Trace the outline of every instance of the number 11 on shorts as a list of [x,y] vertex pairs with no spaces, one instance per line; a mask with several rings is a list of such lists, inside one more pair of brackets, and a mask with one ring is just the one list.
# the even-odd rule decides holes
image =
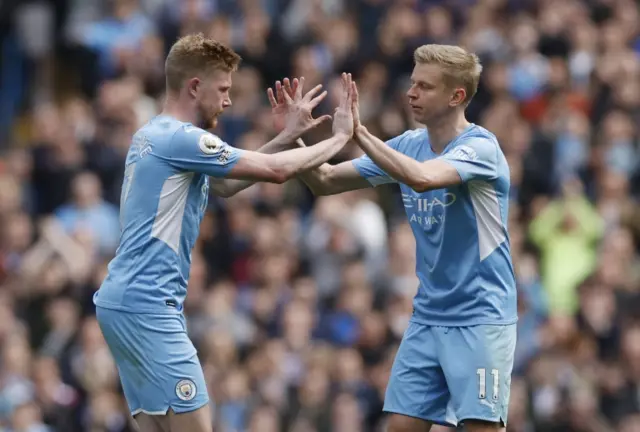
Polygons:
[[[479,390],[478,397],[485,400],[486,396],[487,383],[486,382],[487,376],[485,368],[478,368],[477,372],[479,384]],[[499,396],[499,369],[491,369],[491,374],[493,383],[493,394],[492,396],[493,400],[498,400]]]

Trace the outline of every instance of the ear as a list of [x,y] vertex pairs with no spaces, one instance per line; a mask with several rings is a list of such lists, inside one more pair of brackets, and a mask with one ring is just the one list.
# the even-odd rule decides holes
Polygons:
[[466,100],[467,94],[466,96],[466,91],[463,87],[459,87],[454,89],[453,93],[450,100],[450,105],[451,107],[455,107],[463,104]]
[[200,79],[195,77],[190,79],[189,79],[186,86],[187,92],[191,98],[196,98],[198,90],[199,90],[201,83]]

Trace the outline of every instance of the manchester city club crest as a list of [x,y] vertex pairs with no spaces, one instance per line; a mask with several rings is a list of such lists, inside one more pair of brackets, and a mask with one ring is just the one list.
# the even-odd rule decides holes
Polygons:
[[195,383],[192,380],[185,379],[178,382],[176,386],[176,394],[178,398],[184,401],[190,401],[195,397],[197,390]]

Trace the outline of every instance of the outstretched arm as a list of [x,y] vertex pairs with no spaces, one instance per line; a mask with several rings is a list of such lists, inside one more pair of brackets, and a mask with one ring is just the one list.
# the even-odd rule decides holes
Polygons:
[[[417,192],[421,192],[453,186],[469,179],[465,178],[467,173],[480,174],[485,174],[482,169],[488,167],[473,168],[469,169],[468,165],[473,165],[475,161],[465,161],[465,155],[446,155],[436,159],[420,162],[395,150],[373,135],[363,125],[358,124],[355,130],[354,137],[357,143],[375,164],[392,178],[399,182],[407,185]],[[352,101],[353,116],[357,119],[358,115],[358,95],[356,83],[352,82],[352,89],[353,96]],[[491,171],[491,167],[484,171]]]
[[[211,188],[215,195],[226,198],[232,196],[256,183],[255,181],[249,180],[239,180],[228,178],[211,177],[210,182]],[[291,147],[291,142],[283,136],[279,135],[258,149],[256,152],[266,154],[272,154],[281,152]]]
[[439,159],[435,159],[423,162],[418,161],[395,150],[370,133],[364,126],[359,126],[355,135],[357,143],[374,162],[391,177],[410,187],[417,192],[438,189],[458,184],[462,182],[457,170],[450,164]]
[[[303,171],[317,167],[333,157],[351,138],[351,130],[343,131],[336,130],[332,137],[311,147],[294,149],[275,154],[268,154],[238,149],[230,146],[216,136],[201,129],[190,127],[184,127],[173,138],[168,154],[164,155],[159,153],[155,156],[162,158],[181,172],[195,172],[205,174],[211,177],[253,182],[258,181],[277,183],[282,183]],[[277,138],[283,142],[291,142],[296,138],[283,133]],[[336,112],[336,118],[341,116]]]
[[[216,178],[222,178],[253,182],[258,181],[281,183],[303,171],[317,167],[333,157],[351,138],[352,129],[344,131],[336,130],[334,135],[330,138],[309,148],[300,148],[275,154],[268,154],[238,149],[230,146],[216,136],[203,130],[187,126],[178,131],[174,137],[166,155],[158,152],[155,156],[166,160],[180,172],[197,172]],[[278,139],[287,142],[293,141],[296,137],[282,133]],[[336,118],[340,118],[340,114],[336,113]]]
[[[358,158],[335,165],[323,164],[316,169],[307,171],[299,175],[299,178],[303,180],[315,195],[330,195],[352,190],[367,188],[389,183],[397,183],[396,179],[391,176],[375,162],[372,158],[365,154]],[[386,148],[395,152],[398,147],[407,134],[406,133],[381,144]],[[299,146],[304,144],[299,142]]]
[[333,136],[311,147],[300,148],[286,151],[276,154],[264,154],[256,152],[244,151],[237,162],[225,177],[231,179],[254,181],[263,181],[275,183],[283,183],[304,171],[315,168],[329,160],[344,147],[351,137],[345,133],[337,133]]
[[356,131],[356,142],[375,163],[391,177],[397,181],[405,184],[417,192],[421,192],[449,187],[474,180],[493,181],[498,177],[499,149],[497,142],[486,137],[470,137],[435,159],[422,162],[417,161],[386,145],[362,126]]
[[[353,190],[363,189],[373,186],[370,182],[358,172],[354,165],[353,161],[348,161],[335,165],[325,163],[314,169],[305,171],[299,174],[298,178],[302,180],[316,196],[331,195]],[[300,138],[297,142],[298,146],[302,147],[306,146]]]

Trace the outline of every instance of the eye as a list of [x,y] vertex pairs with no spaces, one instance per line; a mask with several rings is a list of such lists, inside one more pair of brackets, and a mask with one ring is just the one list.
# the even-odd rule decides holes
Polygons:
[[434,87],[426,83],[419,81],[421,82],[412,81],[411,83],[413,87],[415,87],[421,90],[429,90],[433,88]]

